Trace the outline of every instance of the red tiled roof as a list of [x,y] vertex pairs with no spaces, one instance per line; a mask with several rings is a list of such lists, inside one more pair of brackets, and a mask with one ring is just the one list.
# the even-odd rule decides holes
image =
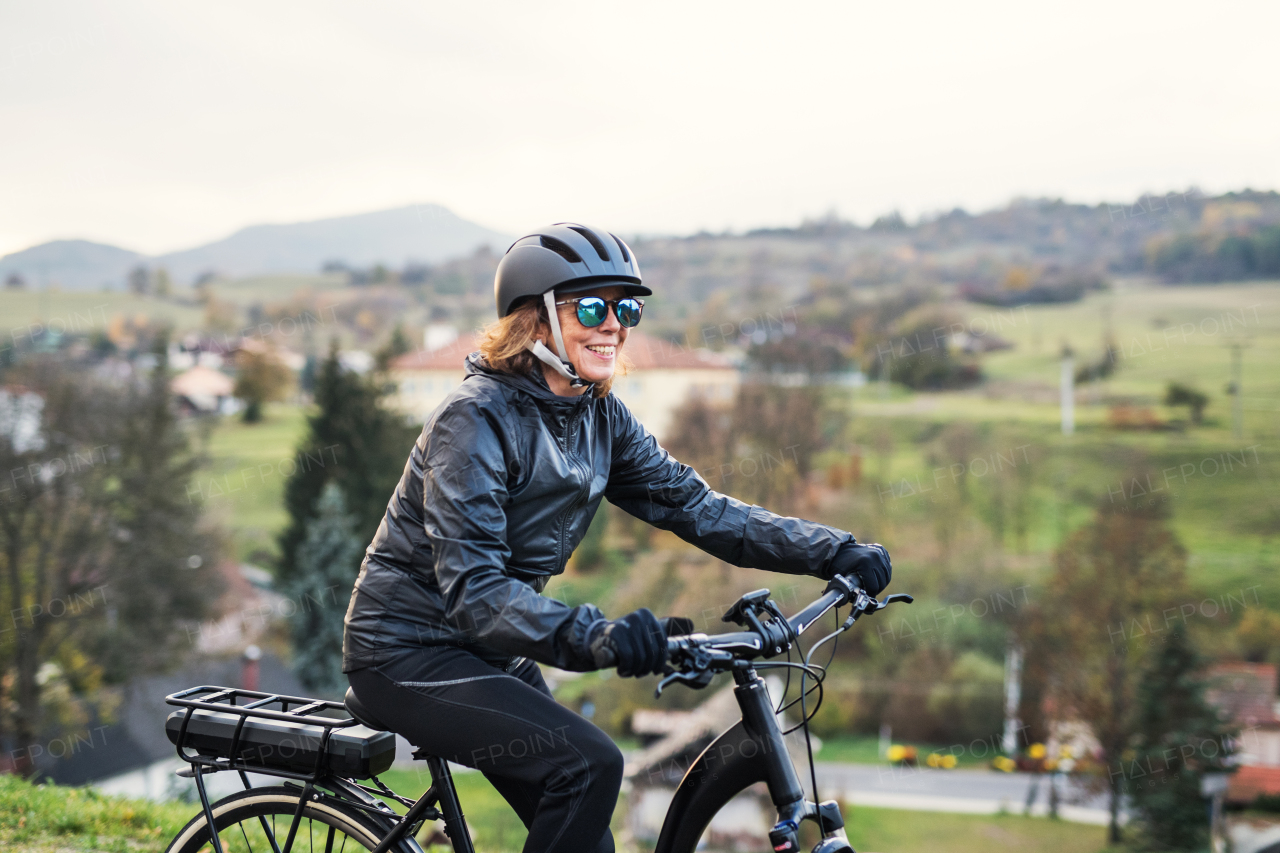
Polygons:
[[[632,330],[622,351],[636,370],[665,369],[707,369],[734,370],[733,362],[723,355],[702,349],[694,349]],[[459,336],[454,342],[432,351],[421,350],[403,355],[393,360],[390,367],[399,370],[461,370],[466,356],[478,348],[478,338],[473,332]]]
[[1211,705],[1226,713],[1229,719],[1242,726],[1251,726],[1276,722],[1275,708],[1277,685],[1277,666],[1270,664],[1256,664],[1241,662],[1228,662],[1215,665],[1208,672],[1206,698]]
[[724,355],[704,349],[695,349],[632,330],[623,349],[623,353],[637,370],[654,369],[714,369],[733,370],[734,366],[731,360]]
[[398,357],[391,362],[391,368],[401,370],[462,370],[467,356],[478,349],[478,337],[473,333],[464,333],[451,343],[433,350],[419,350]]
[[1228,784],[1227,799],[1232,802],[1243,803],[1250,803],[1260,795],[1280,795],[1280,767],[1271,767],[1250,765],[1240,767],[1232,775]]

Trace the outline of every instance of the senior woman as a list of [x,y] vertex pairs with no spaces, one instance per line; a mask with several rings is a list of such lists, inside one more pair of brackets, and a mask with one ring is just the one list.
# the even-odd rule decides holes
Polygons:
[[560,222],[520,238],[503,256],[494,281],[498,321],[486,329],[479,351],[466,358],[466,378],[428,418],[363,563],[346,616],[343,663],[357,700],[421,750],[482,771],[530,830],[524,851],[610,851],[615,848],[608,827],[622,780],[622,755],[606,734],[553,699],[537,663],[583,672],[614,664],[623,677],[660,672],[666,659],[666,634],[689,632],[689,620],[660,620],[644,608],[611,621],[592,603],[572,607],[541,594],[550,578],[561,573],[603,500],[732,564],[798,574],[856,574],[870,595],[883,590],[892,575],[888,554],[881,546],[858,544],[851,534],[805,520],[782,517],[712,491],[693,470],[670,457],[610,390],[617,364],[650,291],[628,246],[609,231]]

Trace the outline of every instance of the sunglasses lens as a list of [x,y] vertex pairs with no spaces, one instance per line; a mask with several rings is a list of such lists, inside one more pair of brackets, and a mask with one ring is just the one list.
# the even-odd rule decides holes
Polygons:
[[616,311],[619,321],[621,325],[628,328],[635,327],[639,322],[641,317],[642,307],[640,303],[634,299],[627,298],[618,301]]
[[607,315],[608,305],[601,297],[588,297],[580,300],[577,304],[577,315],[581,324],[586,327],[594,327],[603,323]]

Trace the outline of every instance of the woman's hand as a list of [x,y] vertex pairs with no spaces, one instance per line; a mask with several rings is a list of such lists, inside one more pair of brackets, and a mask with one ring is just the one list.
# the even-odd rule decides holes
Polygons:
[[881,545],[873,543],[867,544],[847,542],[838,549],[826,573],[828,579],[835,574],[856,576],[868,595],[875,596],[888,586],[892,576],[892,564],[887,550]]
[[607,623],[591,640],[590,647],[597,666],[601,668],[616,666],[619,676],[636,677],[661,672],[667,657],[666,632],[662,623],[646,608],[641,608],[621,618]]

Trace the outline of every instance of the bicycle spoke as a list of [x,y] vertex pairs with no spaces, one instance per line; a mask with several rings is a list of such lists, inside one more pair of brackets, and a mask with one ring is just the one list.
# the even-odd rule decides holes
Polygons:
[[274,815],[272,815],[272,828],[268,828],[266,818],[260,815],[258,819],[262,827],[264,833],[272,849],[273,853],[281,853],[275,838],[274,830]]
[[238,825],[240,826],[243,836],[246,842],[246,846],[248,853],[252,853],[252,846],[247,836],[247,832],[246,832],[244,823],[242,820]]

